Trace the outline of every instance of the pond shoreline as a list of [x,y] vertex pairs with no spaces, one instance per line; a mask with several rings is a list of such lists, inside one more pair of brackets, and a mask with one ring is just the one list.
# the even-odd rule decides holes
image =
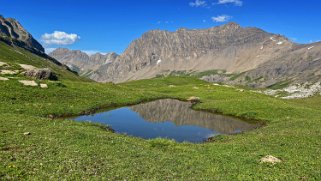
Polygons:
[[[138,101],[141,103],[132,104],[128,104],[125,106],[110,106],[106,109],[98,109],[89,113],[73,116],[58,118],[59,119],[78,119],[78,121],[87,121],[90,123],[96,123],[105,125],[119,134],[127,134],[136,137],[135,133],[133,133],[133,129],[123,128],[127,126],[119,126],[122,119],[119,117],[115,123],[115,119],[109,118],[108,119],[100,117],[109,111],[111,115],[114,112],[125,111],[127,107],[131,111],[126,111],[125,116],[130,112],[137,112],[146,123],[160,123],[156,125],[149,124],[150,128],[142,130],[137,134],[141,134],[152,131],[154,126],[158,127],[166,122],[173,123],[176,128],[170,127],[165,129],[168,135],[173,135],[173,133],[186,135],[186,130],[182,132],[184,126],[194,127],[201,130],[197,133],[204,136],[202,141],[197,141],[203,143],[211,140],[218,135],[230,135],[239,134],[257,129],[263,126],[263,122],[241,119],[240,117],[227,115],[219,113],[213,110],[199,109],[195,109],[194,106],[199,103],[193,103],[187,100],[167,98],[144,101]],[[210,130],[214,131],[214,136],[206,137],[202,134]],[[171,139],[171,138],[164,135],[164,131],[163,130],[160,137]],[[195,137],[189,136],[189,139],[199,139],[199,135]],[[139,122],[131,126],[141,128],[137,125],[143,123]],[[170,129],[178,129],[182,131],[178,131],[171,132]],[[127,120],[137,120],[136,118],[128,117]],[[150,137],[145,139],[152,139],[157,138],[154,134],[154,137]],[[131,124],[132,122],[127,123],[121,123],[123,125]],[[120,127],[128,131],[121,131]],[[203,129],[210,129],[207,131],[200,131]],[[193,120],[189,119],[194,116]],[[114,126],[118,125],[118,128]],[[132,132],[132,134],[127,133]],[[190,141],[195,143],[195,141]]]

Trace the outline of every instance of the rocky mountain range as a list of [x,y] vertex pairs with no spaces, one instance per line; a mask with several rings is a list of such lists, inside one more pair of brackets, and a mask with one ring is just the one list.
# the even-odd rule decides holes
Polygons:
[[207,29],[180,29],[174,32],[158,30],[150,31],[142,35],[142,37],[132,42],[126,50],[120,55],[114,53],[110,53],[105,55],[100,54],[88,55],[82,51],[64,49],[60,48],[51,53],[50,57],[45,54],[42,45],[33,38],[31,34],[26,31],[19,22],[14,19],[0,16],[0,40],[12,46],[17,46],[21,47],[48,59],[59,65],[64,64],[73,70],[96,81],[103,82],[113,82],[117,83],[132,80],[145,79],[172,74],[180,74],[191,75],[197,73],[203,73],[201,78],[206,81],[231,84],[239,84],[254,87],[269,87],[280,84],[288,85],[295,83],[303,84],[308,82],[313,84],[321,81],[321,42],[310,44],[298,44],[281,35],[270,33],[260,29],[251,27],[242,27],[235,23],[231,23]]
[[90,76],[90,74],[98,69],[102,66],[107,65],[114,61],[118,56],[116,53],[109,53],[105,55],[98,53],[91,55],[89,55],[81,51],[77,50],[70,50],[63,48],[59,48],[48,54],[52,57],[58,60],[62,63],[66,65],[71,69],[77,72],[81,75],[88,76]]
[[92,79],[103,82],[107,81],[120,82],[132,80],[152,78],[158,75],[165,75],[175,71],[192,72],[199,72],[211,70],[223,70],[229,73],[235,74],[244,72],[255,69],[260,65],[284,54],[294,48],[297,45],[283,36],[269,33],[257,28],[243,28],[239,25],[235,23],[230,23],[225,25],[201,30],[196,30],[180,29],[175,32],[156,30],[145,33],[142,37],[132,43],[123,54],[110,64],[100,67],[96,72],[91,75]]
[[108,64],[102,66],[96,71],[90,75],[90,78],[102,82],[122,82],[131,80],[144,79],[155,77],[159,75],[167,75],[177,71],[186,74],[194,72],[201,72],[217,70],[221,70],[222,74],[212,73],[201,78],[208,81],[247,85],[254,87],[268,87],[276,84],[280,82],[303,83],[308,81],[315,82],[320,81],[321,53],[321,43],[303,45],[292,42],[287,38],[281,35],[269,33],[261,29],[250,27],[244,28],[235,23],[229,23],[225,25],[206,29],[196,30],[180,29],[175,32],[156,30],[145,33],[142,37],[132,42],[126,51]]

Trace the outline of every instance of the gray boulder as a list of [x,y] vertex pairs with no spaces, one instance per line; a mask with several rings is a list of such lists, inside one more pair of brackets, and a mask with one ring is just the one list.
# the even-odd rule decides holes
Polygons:
[[45,69],[37,69],[27,70],[24,74],[25,76],[38,79],[43,80],[58,80],[58,78],[54,72],[53,73],[50,69],[46,68],[43,68]]

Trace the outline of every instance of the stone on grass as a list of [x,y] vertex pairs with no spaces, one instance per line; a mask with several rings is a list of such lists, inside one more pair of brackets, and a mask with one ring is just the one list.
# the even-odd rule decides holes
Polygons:
[[25,75],[26,76],[42,80],[56,80],[58,79],[56,75],[49,69],[45,68],[46,69],[36,69],[28,70],[24,73]]
[[19,64],[19,66],[25,70],[33,70],[37,68],[31,65],[23,64]]
[[7,65],[8,64],[4,62],[0,62],[0,67]]
[[24,80],[23,80],[18,81],[23,84],[25,86],[30,86],[35,87],[39,85],[34,81]]
[[260,159],[260,162],[262,163],[266,163],[275,164],[283,162],[278,158],[275,157],[271,155],[268,155]]
[[4,77],[0,77],[0,81],[6,81],[10,79]]
[[1,73],[0,74],[5,75],[14,75],[18,74],[18,71],[16,70],[12,71],[14,70],[1,70]]
[[202,100],[198,97],[194,96],[191,97],[186,100],[192,103],[198,103]]
[[29,132],[22,133],[26,136],[31,135],[31,133],[30,132]]
[[171,88],[177,87],[174,85],[169,85],[170,89]]
[[47,89],[48,87],[48,85],[46,84],[40,84],[40,87],[44,89]]

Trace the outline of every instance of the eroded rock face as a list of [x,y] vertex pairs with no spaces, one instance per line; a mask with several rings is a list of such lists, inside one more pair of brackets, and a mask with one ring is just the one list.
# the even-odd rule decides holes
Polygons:
[[225,70],[229,72],[241,72],[251,70],[274,57],[276,57],[292,48],[293,43],[283,36],[272,34],[256,28],[243,28],[239,25],[235,23],[230,23],[225,25],[206,29],[196,30],[180,29],[175,32],[156,30],[145,33],[142,37],[134,41],[123,54],[109,64],[101,67],[91,75],[92,79],[103,82],[113,81],[114,82],[121,82],[131,80],[150,78],[154,77],[159,74],[165,74],[174,71],[195,71],[218,70]]
[[70,50],[63,48],[59,48],[48,54],[52,57],[56,59],[62,63],[66,65],[73,70],[79,73],[80,74],[84,74],[92,72],[96,70],[102,66],[108,64],[116,59],[119,56],[115,53],[111,53],[104,55],[98,53],[91,55],[89,55],[85,53],[78,50]]
[[0,15],[0,39],[7,42],[27,49],[30,50],[43,53],[44,49],[41,44],[34,39],[30,33],[28,33],[18,21],[12,18],[4,18],[4,17]]
[[24,73],[25,75],[25,76],[34,78],[42,80],[58,80],[58,78],[55,73],[53,73],[50,69],[44,68],[46,69],[34,69],[28,70]]

